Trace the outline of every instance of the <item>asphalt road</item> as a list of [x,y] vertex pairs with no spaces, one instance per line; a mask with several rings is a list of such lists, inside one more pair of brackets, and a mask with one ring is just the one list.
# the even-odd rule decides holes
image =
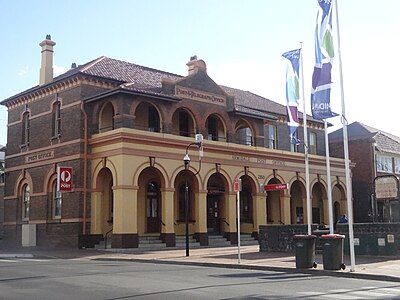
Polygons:
[[188,266],[112,261],[102,261],[54,259],[0,259],[0,299],[158,299],[400,299],[400,284],[386,282],[323,276],[314,276],[298,273],[288,273]]

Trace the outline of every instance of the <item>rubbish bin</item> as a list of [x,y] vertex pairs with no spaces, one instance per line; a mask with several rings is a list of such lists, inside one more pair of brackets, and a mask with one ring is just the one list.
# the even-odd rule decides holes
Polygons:
[[343,262],[343,243],[345,236],[338,234],[328,234],[320,236],[323,247],[323,268],[326,270],[336,270],[345,269],[345,265]]
[[315,262],[315,245],[316,235],[294,235],[293,239],[295,248],[295,254],[296,268],[315,268],[318,266]]

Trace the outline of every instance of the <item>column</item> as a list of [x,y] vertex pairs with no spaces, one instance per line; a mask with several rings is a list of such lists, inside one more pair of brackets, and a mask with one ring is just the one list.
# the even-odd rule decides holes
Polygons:
[[161,232],[161,240],[165,243],[167,247],[175,247],[174,219],[174,194],[175,188],[166,188],[161,190],[161,222],[162,220],[161,227],[162,225]]
[[290,195],[287,193],[284,194],[284,195],[280,197],[280,203],[281,219],[281,223],[282,221],[285,225],[289,225],[291,224],[291,220],[290,201]]
[[328,199],[322,199],[323,207],[323,218],[322,222],[327,225],[329,225],[329,208]]
[[113,186],[114,200],[114,206],[113,210],[114,222],[113,229],[112,248],[138,248],[137,216],[137,196],[138,188],[126,186]]
[[102,227],[102,212],[101,208],[102,192],[96,191],[98,192],[92,192],[91,195],[91,221],[90,234],[103,234]]
[[195,227],[195,236],[196,240],[200,243],[201,246],[208,246],[207,222],[207,191],[200,191],[196,193],[195,194],[195,222],[196,220]]
[[225,208],[226,220],[229,224],[228,229],[226,232],[226,236],[229,241],[233,244],[237,244],[237,226],[236,211],[237,199],[236,194],[235,192],[231,192],[225,196]]
[[258,239],[259,227],[261,225],[265,225],[268,223],[266,222],[267,216],[266,195],[265,193],[259,193],[255,195],[253,210],[253,216],[254,224],[253,231],[252,235],[256,238]]

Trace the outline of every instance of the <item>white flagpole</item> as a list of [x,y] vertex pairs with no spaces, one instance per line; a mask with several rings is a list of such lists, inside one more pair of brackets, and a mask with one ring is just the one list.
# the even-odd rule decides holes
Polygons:
[[327,185],[328,206],[329,222],[329,224],[330,234],[334,234],[333,219],[333,210],[332,197],[331,176],[330,163],[329,142],[328,134],[327,129],[327,121],[326,119],[324,120],[325,138],[326,159]]
[[303,104],[303,122],[304,144],[305,163],[306,189],[306,194],[307,216],[307,223],[308,235],[311,235],[312,213],[310,194],[309,177],[310,179],[309,168],[308,145],[307,123],[307,119],[306,108],[304,93],[304,84],[303,65],[302,46],[302,42],[300,42],[301,48],[300,54],[301,80]]
[[343,132],[344,150],[345,162],[346,184],[347,206],[348,212],[349,234],[350,253],[351,267],[350,271],[353,272],[355,271],[355,261],[354,244],[353,221],[353,216],[352,193],[352,185],[350,175],[349,155],[348,142],[347,121],[345,113],[344,89],[343,84],[343,77],[341,56],[340,43],[339,21],[338,14],[338,5],[337,0],[335,1],[337,33],[338,49],[339,68],[340,78],[341,96],[342,114]]

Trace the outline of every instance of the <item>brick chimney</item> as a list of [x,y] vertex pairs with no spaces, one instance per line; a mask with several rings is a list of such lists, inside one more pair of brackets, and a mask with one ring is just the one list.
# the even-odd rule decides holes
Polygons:
[[206,63],[202,60],[198,60],[196,55],[191,57],[189,62],[186,64],[188,67],[188,74],[191,75],[196,73],[200,70],[206,73],[207,73],[206,68]]
[[46,35],[46,39],[42,41],[39,45],[42,49],[41,50],[41,61],[40,74],[39,85],[43,85],[52,82],[53,78],[53,47],[56,43],[51,40],[51,36],[50,35]]

